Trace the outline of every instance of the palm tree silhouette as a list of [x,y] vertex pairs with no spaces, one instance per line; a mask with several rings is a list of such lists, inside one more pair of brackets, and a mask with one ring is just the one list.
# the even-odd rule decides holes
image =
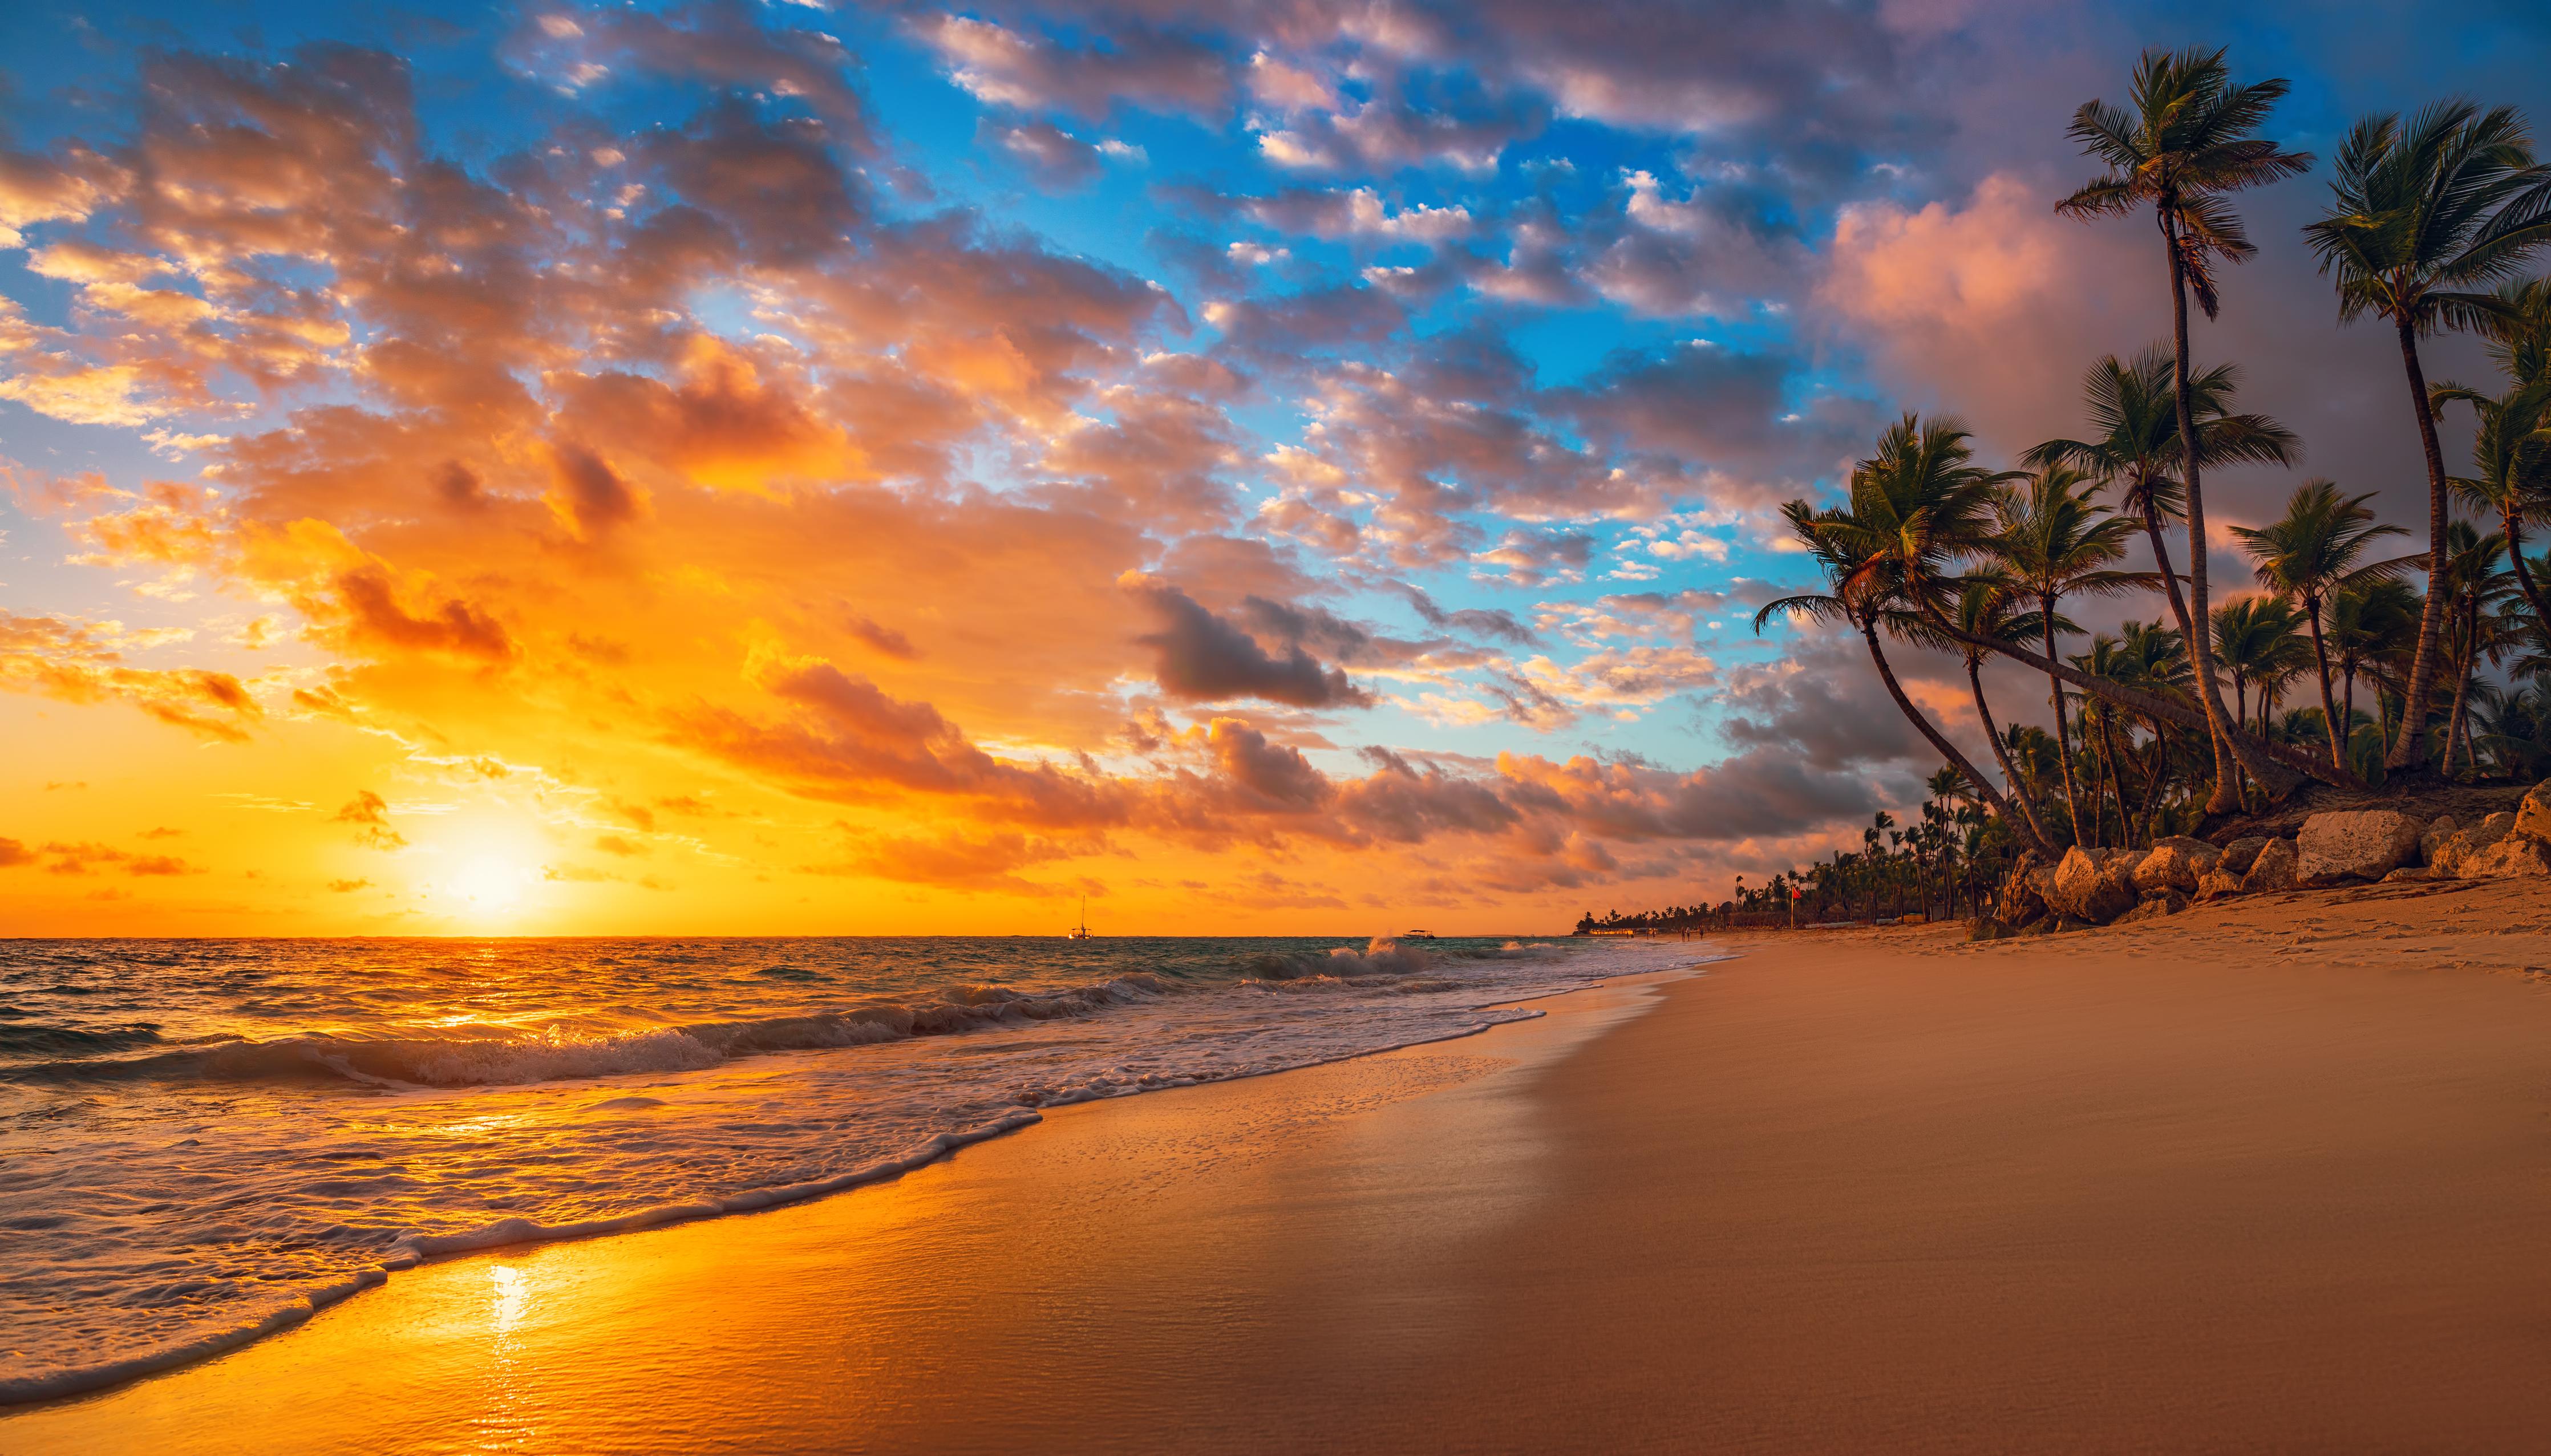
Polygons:
[[[2237,263],[2256,253],[2227,194],[2303,173],[2311,164],[2309,153],[2288,152],[2255,134],[2289,87],[2283,78],[2242,85],[2231,82],[2221,49],[2148,50],[2139,58],[2130,83],[2130,111],[2094,99],[2080,107],[2067,134],[2109,171],[2057,203],[2057,212],[2085,220],[2152,209],[2164,242],[2172,290],[2175,411],[2181,439],[2198,439],[2190,358],[2187,302],[2192,290],[2209,321],[2220,309],[2213,262]],[[2228,812],[2235,804],[2233,761],[2260,772],[2226,725],[2207,635],[2194,629],[2210,615],[2200,449],[2183,461],[2190,553],[2190,614],[2182,618],[2193,645],[2202,705],[2214,736],[2215,780],[2211,812]]]
[[2349,763],[2342,725],[2332,696],[2331,668],[2323,627],[2324,611],[2330,597],[2361,580],[2395,573],[2412,558],[2362,564],[2363,553],[2380,537],[2407,534],[2398,527],[2378,524],[2364,504],[2374,493],[2342,498],[2334,482],[2318,478],[2304,482],[2290,496],[2284,517],[2266,528],[2231,528],[2255,561],[2254,576],[2261,586],[2298,602],[2309,628],[2332,765],[2344,769]]
[[1860,633],[1893,702],[1942,758],[1958,769],[1997,811],[2008,815],[2002,795],[1905,695],[1885,652],[1881,634],[1921,635],[1925,619],[1954,599],[1963,582],[1948,567],[1983,536],[2005,475],[1974,464],[1969,433],[1955,420],[1939,416],[1926,423],[1909,412],[1880,437],[1876,451],[1853,468],[1849,504],[1819,512],[1800,500],[1784,506],[1785,519],[1827,577],[1829,592],[1786,597],[1765,605],[1753,619],[1758,634],[1774,616],[1794,614],[1846,623]]
[[2507,277],[2551,238],[2551,174],[2535,163],[2527,131],[2511,107],[2483,111],[2459,98],[2430,105],[2403,125],[2398,113],[2369,116],[2354,125],[2338,152],[2330,212],[2303,230],[2324,274],[2334,276],[2342,323],[2373,314],[2394,324],[2412,401],[2429,481],[2428,587],[2406,690],[2407,723],[2385,759],[2389,769],[2414,768],[2424,759],[2425,710],[2438,663],[2438,642],[2448,594],[2443,587],[2449,515],[2448,480],[2416,340],[2440,329],[2465,329],[2509,313],[2509,302],[2486,287]]
[[[2067,596],[2115,594],[2151,584],[2151,574],[2116,569],[2134,525],[2092,502],[2088,474],[2070,465],[2051,465],[2028,477],[2025,490],[2001,494],[1996,501],[1996,530],[1990,546],[2011,588],[2036,602],[2038,626],[2049,662],[2057,657],[2056,635],[2061,627],[2058,605]],[[2095,825],[2084,835],[2080,790],[2067,728],[2068,712],[2061,677],[2048,672],[2056,739],[2077,839],[2095,844]]]

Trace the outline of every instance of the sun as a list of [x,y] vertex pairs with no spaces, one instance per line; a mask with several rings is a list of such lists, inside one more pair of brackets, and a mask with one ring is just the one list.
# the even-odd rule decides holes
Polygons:
[[478,852],[465,857],[440,887],[443,898],[452,903],[455,910],[483,918],[503,916],[520,908],[537,879],[537,873],[523,862],[500,852]]

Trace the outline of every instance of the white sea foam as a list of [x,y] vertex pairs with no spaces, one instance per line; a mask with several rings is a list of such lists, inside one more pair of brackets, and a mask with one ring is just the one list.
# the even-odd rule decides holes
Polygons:
[[1037,1121],[1041,1108],[1249,1075],[1460,1035],[1536,1013],[1512,1004],[1620,974],[1711,959],[1707,946],[1659,942],[1393,944],[1291,941],[839,941],[510,942],[496,950],[443,942],[17,942],[0,958],[0,1317],[19,1353],[0,1357],[0,1402],[61,1396],[217,1352],[287,1326],[420,1259],[501,1244],[616,1232],[788,1202],[893,1176],[961,1145]]

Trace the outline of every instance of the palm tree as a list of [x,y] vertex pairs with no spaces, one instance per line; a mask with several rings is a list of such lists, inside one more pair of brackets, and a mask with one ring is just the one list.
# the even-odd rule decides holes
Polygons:
[[1906,697],[1886,655],[1880,635],[1925,633],[1924,619],[1953,599],[1963,582],[1946,569],[1951,559],[1983,536],[2004,475],[1974,464],[1969,433],[1955,420],[1939,416],[1926,423],[1909,412],[1881,437],[1876,452],[1853,468],[1849,505],[1820,512],[1797,500],[1783,508],[1790,527],[1828,578],[1829,592],[1788,597],[1767,604],[1753,620],[1758,634],[1771,617],[1793,613],[1847,623],[1861,633],[1884,682],[1897,707],[1947,762],[1959,769],[1998,813],[2009,816],[2002,796]]
[[[2133,524],[2091,502],[2087,474],[2072,466],[2054,464],[2031,475],[2024,491],[2001,494],[1997,507],[1997,530],[1990,546],[2012,590],[2034,601],[2047,660],[2056,659],[2059,601],[2068,596],[2114,594],[2150,584],[2150,574],[2112,569],[2123,556]],[[2067,710],[2062,679],[2049,670],[2050,699],[2069,807],[2076,824],[2076,838],[2083,838],[2081,795],[2067,728]]]
[[2473,449],[2474,476],[2454,478],[2451,483],[2469,504],[2499,518],[2515,583],[2534,612],[2534,621],[2551,631],[2551,610],[2522,553],[2523,528],[2529,519],[2551,515],[2551,369],[2494,399],[2457,385],[2439,384],[2430,394],[2436,409],[2453,402],[2470,404],[2479,420]]
[[[1961,590],[1954,616],[1962,637],[1945,643],[1963,656],[1980,724],[1999,764],[2011,797],[2015,799],[2032,834],[2041,843],[2053,842],[2036,811],[2033,782],[2025,781],[2016,768],[1993,719],[1981,680],[1981,666],[1990,649],[1982,643],[1994,640],[2012,643],[2025,641],[2034,628],[2035,615],[2019,613],[2020,600],[2004,581],[1988,573],[1970,577]],[[2071,632],[2079,630],[2059,620],[2059,631]]]
[[2265,594],[2234,599],[2217,607],[2212,614],[2213,651],[2218,664],[2229,671],[2234,683],[2236,721],[2247,720],[2249,687],[2260,687],[2261,730],[2264,737],[2275,685],[2285,682],[2310,661],[2310,647],[2302,633],[2302,620],[2293,604],[2283,597]]
[[2451,774],[2454,752],[2464,730],[2473,679],[2483,659],[2495,661],[2508,643],[2498,609],[2513,590],[2511,573],[2498,565],[2505,553],[2505,537],[2497,532],[2484,534],[2469,522],[2457,520],[2449,524],[2447,587],[2453,594],[2445,645],[2445,660],[2452,672],[2455,686],[2446,720],[2445,746],[2439,758],[2444,772]]
[[[2175,475],[2183,448],[2174,379],[2175,361],[2166,347],[2156,342],[2126,361],[2113,354],[2101,356],[2086,373],[2083,393],[2092,431],[2090,439],[2050,439],[2025,452],[2022,462],[2035,469],[2062,462],[2086,470],[2102,485],[2120,488],[2124,509],[2140,515],[2171,609],[2184,635],[2193,631],[2193,619],[2171,563],[2162,522],[2183,516],[2186,488]],[[2293,433],[2266,415],[2231,413],[2230,404],[2238,383],[2238,368],[2227,364],[2196,370],[2188,382],[2202,466],[2253,463],[2291,465],[2299,456],[2299,441]]]
[[2365,577],[2398,571],[2404,561],[2361,563],[2362,556],[2377,537],[2406,534],[2398,527],[2378,524],[2364,504],[2374,493],[2342,498],[2334,482],[2315,478],[2298,486],[2289,499],[2285,516],[2265,529],[2231,528],[2255,561],[2254,576],[2262,587],[2297,602],[2309,626],[2332,765],[2345,769],[2348,759],[2332,695],[2331,670],[2322,626],[2324,604],[2333,595]]
[[[2110,170],[2056,204],[2058,213],[2087,220],[2152,208],[2165,243],[2173,307],[2175,412],[2181,439],[2197,439],[2186,304],[2192,289],[2209,321],[2219,313],[2213,261],[2238,263],[2257,251],[2226,199],[2234,192],[2303,173],[2312,164],[2308,153],[2289,152],[2255,134],[2289,86],[2283,79],[2235,85],[2223,61],[2223,50],[2146,51],[2133,71],[2129,111],[2093,99],[2078,109],[2068,135]],[[2216,740],[2213,812],[2229,812],[2236,804],[2231,766],[2244,748],[2227,727],[2206,633],[2194,628],[2210,617],[2200,450],[2194,450],[2183,463],[2190,544],[2190,633],[2204,712]]]
[[[2386,686],[2386,669],[2398,663],[2405,650],[2415,656],[2415,626],[2425,608],[2408,584],[2387,576],[2363,576],[2340,587],[2327,601],[2324,632],[2343,684],[2339,709],[2353,757],[2355,725],[2354,688],[2361,675],[2376,686],[2377,731],[2388,755],[2391,740],[2389,718],[2380,690]],[[2402,694],[2404,713],[2421,706],[2418,699]],[[2405,675],[2395,674],[2396,680],[2405,685]]]
[[2512,274],[2534,250],[2551,241],[2551,175],[2535,163],[2526,130],[2513,108],[2482,111],[2468,100],[2449,100],[2425,108],[2403,126],[2398,114],[2373,115],[2357,122],[2340,147],[2330,212],[2304,230],[2324,274],[2335,275],[2342,323],[2373,314],[2394,324],[2412,401],[2429,483],[2428,589],[2406,692],[2410,720],[2385,759],[2389,769],[2416,768],[2424,757],[2425,710],[2438,662],[2438,641],[2448,595],[2442,581],[2449,517],[2448,481],[2416,340],[2439,329],[2466,329],[2508,313],[2507,301],[2484,288]]

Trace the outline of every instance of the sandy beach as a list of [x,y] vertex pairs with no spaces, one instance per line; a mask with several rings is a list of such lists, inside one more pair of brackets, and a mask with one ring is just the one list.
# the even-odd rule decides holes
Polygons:
[[2551,1412],[2551,911],[2536,884],[2500,882],[2296,893],[2211,904],[2164,922],[1968,947],[1953,926],[1754,937],[1699,976],[1560,997],[1546,1018],[1459,1040],[1270,1077],[1061,1110],[1042,1124],[875,1189],[749,1215],[428,1265],[245,1351],[88,1399],[0,1416],[0,1450],[1640,1450],[2508,1451],[2536,1449]]

